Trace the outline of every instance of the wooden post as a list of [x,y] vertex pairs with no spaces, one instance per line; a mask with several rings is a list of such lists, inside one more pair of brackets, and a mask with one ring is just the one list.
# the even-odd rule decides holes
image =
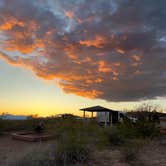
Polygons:
[[85,120],[85,109],[83,112],[83,117]]
[[105,128],[107,125],[107,120],[106,111],[105,114]]
[[110,112],[110,126],[112,126],[112,112]]
[[93,112],[92,110],[91,118],[93,118]]

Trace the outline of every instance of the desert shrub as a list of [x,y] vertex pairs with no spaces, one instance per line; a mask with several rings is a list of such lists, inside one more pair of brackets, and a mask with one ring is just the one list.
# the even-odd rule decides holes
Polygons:
[[138,151],[137,152],[138,149],[136,147],[132,145],[133,146],[129,145],[127,147],[126,145],[123,149],[123,153],[125,161],[129,162],[133,162],[132,161],[136,160],[137,155]]
[[152,122],[146,119],[140,119],[136,124],[136,130],[139,136],[145,138],[150,137],[148,138],[152,138],[159,135],[159,129],[154,122]]
[[55,125],[51,126],[47,126],[48,131],[57,138],[57,145],[55,154],[56,162],[57,165],[66,165],[67,162],[67,164],[82,163],[86,162],[89,158],[90,150],[89,146],[91,146],[92,139],[96,133],[95,129],[97,128],[93,122],[87,122],[71,118],[67,118],[58,120]]
[[0,130],[3,131],[12,131],[16,130],[14,131],[25,130],[34,130],[38,124],[39,125],[42,122],[44,124],[44,128],[46,126],[50,126],[50,127],[56,124],[57,124],[58,119],[57,118],[53,118],[49,117],[51,118],[30,118],[26,120],[0,120]]
[[102,131],[101,132],[97,131],[99,132],[96,134],[97,135],[92,138],[92,142],[95,148],[98,148],[96,149],[100,151],[108,148],[109,148],[110,143],[109,140],[108,134],[106,134],[106,133]]
[[159,128],[157,127],[159,122],[159,115],[160,113],[156,111],[160,111],[160,110],[159,106],[148,103],[143,103],[145,104],[141,104],[136,110],[132,112],[128,112],[129,115],[132,115],[138,118],[138,120],[135,126],[135,130],[137,134],[137,136],[145,138],[150,137],[148,138],[152,138],[158,135],[159,133]]
[[123,123],[119,123],[117,126],[118,131],[119,129],[120,134],[124,136],[126,138],[132,138],[137,137],[137,132],[135,127],[135,123],[134,125],[127,117],[124,117],[124,119]]
[[104,129],[97,125],[98,124],[94,121],[85,121],[73,119],[62,119],[64,120],[59,119],[55,125],[51,126],[47,126],[47,130],[48,130],[50,134],[54,135],[54,136],[57,140],[61,140],[65,137],[70,137],[74,136],[75,137],[79,140],[81,138],[87,139],[86,140],[87,144],[94,147],[95,146],[97,146],[99,148],[104,147],[107,143],[108,142],[106,137],[104,134]]
[[7,131],[22,130],[32,130],[33,128],[34,120],[1,120],[0,124],[1,126],[1,131],[4,131],[2,132]]
[[3,128],[2,124],[2,120],[0,118],[0,136],[2,133]]
[[88,160],[90,156],[90,149],[88,146],[87,141],[86,139],[81,137],[78,139],[79,138],[75,135],[68,135],[67,137],[64,135],[63,139],[59,140],[55,145],[53,143],[52,145],[45,148],[45,147],[36,148],[31,148],[27,153],[20,157],[14,158],[10,160],[8,165],[11,166],[58,166],[65,166],[72,165],[76,163],[86,163]]
[[127,141],[123,147],[122,148],[122,152],[124,156],[124,158],[127,162],[131,162],[135,160],[136,160],[137,156],[138,153],[143,144],[142,140],[138,139],[134,140],[131,140]]
[[126,120],[126,121],[123,122],[125,123],[120,123],[110,128],[108,128],[108,131],[107,129],[106,134],[109,140],[109,143],[112,145],[121,145],[125,143],[127,139],[130,139],[136,137],[137,133],[136,132],[135,127],[130,121]]
[[141,149],[146,143],[147,142],[143,139],[139,139],[141,138],[137,139],[127,140],[124,145],[121,149],[121,151],[125,161],[129,163],[131,165],[135,165],[133,166],[140,165],[145,165],[142,163],[143,162],[139,160],[138,155]]
[[133,124],[130,120],[126,118],[125,120],[124,118],[124,123],[121,123],[116,126],[117,131],[118,129],[118,134],[116,130],[117,135],[118,135],[127,139],[131,139],[139,137],[144,138],[151,138],[155,137],[159,135],[159,129],[156,124],[156,123],[153,122],[145,118],[140,119],[135,123],[137,124]]
[[112,127],[107,129],[106,128],[105,133],[108,139],[110,145],[117,146],[117,145],[121,145],[125,142],[125,138],[124,135],[121,134],[119,129],[116,127]]
[[[124,121],[124,123],[117,124],[117,125],[112,127],[105,130],[105,133],[107,137],[110,144],[110,145],[117,146],[122,145],[128,141],[133,139],[138,138],[141,140],[141,138],[145,139],[146,138],[150,138],[150,139],[155,137],[159,135],[159,129],[156,125],[156,124],[152,122],[145,119],[140,120],[135,124],[131,123],[127,118]],[[131,151],[132,153],[132,150]]]
[[71,165],[77,163],[84,163],[88,161],[90,154],[90,148],[88,146],[87,141],[86,139],[82,137],[78,138],[78,137],[74,135],[70,136],[68,134],[68,136],[62,139],[57,145],[55,154],[56,164],[59,166]]

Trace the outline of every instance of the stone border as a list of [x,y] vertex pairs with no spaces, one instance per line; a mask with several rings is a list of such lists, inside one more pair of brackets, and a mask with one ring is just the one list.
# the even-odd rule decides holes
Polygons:
[[50,138],[54,138],[52,136],[46,133],[42,133],[40,134],[33,132],[16,132],[18,133],[13,133],[11,134],[12,138],[13,139],[25,141],[31,142],[46,141],[52,139]]

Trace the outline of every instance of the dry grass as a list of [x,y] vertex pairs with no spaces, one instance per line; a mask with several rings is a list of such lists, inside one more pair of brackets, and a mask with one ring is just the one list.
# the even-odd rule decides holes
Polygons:
[[[85,164],[76,163],[72,165],[74,166],[102,166],[133,166],[131,165],[138,166],[165,166],[166,164],[166,155],[165,153],[166,149],[166,145],[162,144],[161,143],[159,139],[155,139],[157,140],[147,140],[140,143],[140,140],[136,140],[131,142],[126,145],[120,147],[104,149],[100,151],[96,149],[93,151],[88,162]],[[56,143],[51,141],[47,142],[30,143],[13,140],[8,136],[4,136],[0,138],[0,165],[5,166],[9,166],[9,163],[16,164],[13,166],[25,166],[26,161],[33,160],[41,160],[49,161],[54,160],[54,148],[56,144]],[[130,154],[130,150],[132,149],[134,143],[138,145],[140,145],[139,150],[139,152],[137,148],[135,150],[137,151],[131,151],[131,154]],[[135,156],[132,160],[126,160],[126,155],[136,155]],[[129,152],[124,153],[126,152],[122,151],[127,147],[124,147],[128,145],[128,148]],[[17,165],[19,160],[24,160],[24,164],[21,163],[21,165]],[[47,166],[51,166],[51,163],[50,165]]]
[[9,135],[5,135],[0,137],[0,166],[6,166],[10,165],[8,164],[9,162],[14,160],[20,158],[25,155],[33,149],[42,147],[44,150],[46,146],[52,145],[52,141],[46,142],[28,142],[13,140]]
[[[144,145],[138,155],[137,155],[139,160],[143,162],[146,166],[165,166],[166,164],[166,144],[162,144],[160,141],[161,140],[155,140],[151,141]],[[165,136],[165,140],[166,142],[166,138]]]
[[[0,136],[0,165],[5,166],[51,166],[56,164],[56,166],[68,166],[69,164],[75,166],[101,166],[99,165],[106,166],[132,166],[130,165],[139,166],[158,166],[157,163],[161,165],[165,162],[164,154],[165,146],[161,146],[158,142],[158,138],[156,136],[156,128],[150,123],[146,121],[141,121],[135,126],[126,119],[125,124],[120,124],[111,128],[104,128],[100,127],[93,121],[89,122],[72,119],[49,119],[45,121],[45,130],[54,136],[54,140],[47,142],[40,142],[34,143],[24,142],[13,140],[8,136]],[[26,124],[28,129],[29,127],[33,128],[33,124],[39,120],[30,121],[16,122],[17,129],[20,129],[20,125]],[[150,139],[154,137],[157,139],[154,142]],[[153,156],[153,158],[150,162],[149,156]],[[3,125],[7,127],[7,125],[3,120]],[[140,126],[145,126],[143,131]],[[11,130],[11,126],[8,126],[9,131]],[[152,155],[152,146],[154,150]],[[148,131],[148,135],[144,130]],[[162,154],[159,154],[161,150]],[[149,142],[146,140],[149,139]]]

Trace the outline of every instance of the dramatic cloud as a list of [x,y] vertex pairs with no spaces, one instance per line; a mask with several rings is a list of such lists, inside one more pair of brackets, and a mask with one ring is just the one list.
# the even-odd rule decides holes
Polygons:
[[99,98],[111,101],[134,101],[144,99],[151,99],[160,96],[166,96],[166,9],[165,11],[166,1],[162,0],[101,0],[35,0],[0,0],[0,57],[12,65],[22,66],[31,69],[39,77],[45,79],[52,80],[67,93],[72,93],[81,96],[91,98]]

